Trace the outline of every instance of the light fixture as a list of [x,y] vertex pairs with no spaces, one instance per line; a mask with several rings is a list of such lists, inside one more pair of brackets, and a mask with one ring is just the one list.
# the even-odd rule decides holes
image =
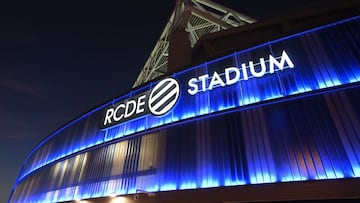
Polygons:
[[139,199],[140,195],[141,194],[145,194],[149,196],[147,197],[151,197],[155,196],[155,193],[154,192],[150,192],[143,190],[141,190],[137,189],[135,194],[134,195],[134,200],[135,200]]

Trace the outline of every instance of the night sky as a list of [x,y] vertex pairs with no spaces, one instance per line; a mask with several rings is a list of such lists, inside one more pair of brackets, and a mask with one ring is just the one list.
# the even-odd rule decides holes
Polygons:
[[[38,4],[31,1],[18,2],[13,0],[11,4],[0,4],[0,164],[0,202],[6,202],[8,197],[27,154],[43,139],[51,133],[68,122],[97,106],[130,89],[152,50],[175,6],[175,0],[162,1],[100,1],[96,3],[73,1],[46,1]],[[233,9],[257,19],[262,19],[272,16],[280,15],[311,6],[315,1],[317,5],[331,3],[336,0],[298,0],[294,1],[282,0],[265,1],[257,0],[248,1],[232,0],[219,1]]]

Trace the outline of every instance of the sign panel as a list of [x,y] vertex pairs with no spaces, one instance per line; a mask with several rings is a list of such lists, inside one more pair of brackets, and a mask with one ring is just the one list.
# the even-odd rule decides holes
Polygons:
[[[149,114],[156,117],[164,115],[173,109],[179,98],[180,92],[185,92],[183,93],[178,105],[185,105],[181,103],[186,100],[186,97],[193,97],[199,94],[216,89],[225,90],[229,86],[235,85],[241,81],[245,81],[252,79],[262,78],[268,74],[273,74],[278,71],[282,71],[288,68],[294,68],[295,66],[288,54],[284,49],[279,57],[269,54],[267,58],[262,57],[255,61],[251,60],[246,63],[242,63],[240,67],[232,66],[228,67],[208,73],[198,75],[194,74],[191,78],[187,79],[185,83],[182,80],[182,86],[180,87],[179,82],[174,78],[166,78],[157,83],[150,91],[146,91],[128,99],[122,101],[113,106],[106,108],[104,114],[99,127],[103,129]],[[217,99],[215,94],[213,98],[209,98],[210,100]],[[203,108],[207,108],[206,103]]]
[[176,103],[179,97],[179,93],[180,91],[178,82],[172,78],[166,78],[158,83],[150,92],[146,91],[136,96],[126,100],[119,103],[114,106],[108,107],[105,111],[103,119],[100,125],[101,128],[105,128],[111,126],[133,119],[140,117],[149,113],[153,114],[155,116],[160,116],[168,112]]

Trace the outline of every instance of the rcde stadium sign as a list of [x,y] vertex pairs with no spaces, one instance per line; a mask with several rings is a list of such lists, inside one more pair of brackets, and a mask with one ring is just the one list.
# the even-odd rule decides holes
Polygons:
[[180,87],[179,82],[174,78],[170,77],[162,80],[155,85],[152,89],[120,102],[105,109],[103,116],[100,123],[100,128],[104,129],[151,113],[154,116],[160,116],[164,115],[174,108],[174,107],[178,102],[180,95],[180,93],[184,88],[189,96],[194,96],[203,92],[210,91],[216,88],[226,88],[226,86],[234,85],[241,80],[245,81],[254,78],[260,78],[268,74],[272,74],[287,67],[288,68],[294,68],[294,64],[285,51],[282,51],[281,56],[275,57],[270,54],[268,59],[260,58],[256,64],[252,61],[246,63],[242,63],[240,68],[232,66],[230,67],[224,68],[223,72],[219,72],[215,71],[209,75],[210,74],[205,74],[193,77],[188,80],[185,87]]
[[105,110],[104,120],[101,127],[104,128],[112,126],[116,124],[136,118],[150,113],[156,116],[160,116],[168,112],[176,103],[179,97],[180,91],[179,85],[177,81],[173,78],[166,78],[158,83],[151,91],[147,91],[141,94],[119,103],[114,107],[110,107]]
[[240,80],[247,80],[251,77],[256,78],[262,77],[267,73],[271,74],[274,73],[276,68],[279,68],[276,70],[283,70],[286,64],[291,68],[294,68],[294,65],[285,51],[283,51],[281,58],[279,63],[276,58],[269,54],[268,67],[263,57],[259,59],[260,63],[258,68],[255,66],[253,61],[249,61],[248,64],[244,63],[241,64],[241,68],[235,67],[231,67],[225,68],[223,73],[219,73],[215,71],[211,76],[207,74],[192,78],[188,81],[188,92],[190,95],[194,95],[201,91],[204,92],[215,88],[228,86],[236,83]]

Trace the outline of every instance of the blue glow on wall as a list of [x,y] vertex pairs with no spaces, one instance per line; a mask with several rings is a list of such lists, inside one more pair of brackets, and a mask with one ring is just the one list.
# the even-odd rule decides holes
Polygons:
[[[97,176],[97,182],[61,187],[39,195],[35,195],[19,201],[36,202],[69,201],[76,199],[85,199],[106,196],[112,193],[121,194],[134,194],[140,182],[139,177],[155,173],[150,170],[137,171],[141,142],[132,136],[150,129],[161,129],[166,124],[168,128],[183,124],[185,120],[195,122],[228,112],[250,109],[240,116],[247,114],[255,121],[261,120],[261,112],[250,113],[253,106],[278,103],[321,93],[358,85],[360,80],[360,68],[359,49],[349,49],[360,44],[351,44],[344,38],[331,39],[328,33],[342,32],[335,27],[347,24],[359,30],[359,17],[357,17],[271,42],[208,62],[171,75],[180,82],[181,91],[178,103],[170,112],[159,118],[149,114],[100,131],[97,124],[105,108],[145,91],[150,90],[157,82],[151,83],[117,98],[72,122],[49,137],[31,152],[18,179],[16,187],[42,171],[52,167],[55,168],[54,164],[72,159],[77,155],[89,153],[88,149],[117,139],[125,140],[126,135],[133,142],[127,145],[126,153],[128,154],[122,176],[102,178]],[[329,133],[320,133],[315,120],[306,121],[297,121],[302,111],[294,108],[297,114],[281,115],[267,122],[268,126],[275,126],[268,132],[276,132],[271,139],[261,137],[264,126],[254,128],[250,120],[238,124],[242,129],[237,131],[245,131],[252,136],[244,137],[244,144],[246,153],[227,151],[239,161],[246,156],[247,163],[232,163],[232,158],[218,160],[212,159],[202,161],[210,165],[200,169],[188,163],[191,167],[201,171],[201,177],[196,177],[190,169],[176,168],[177,163],[160,177],[143,181],[144,190],[152,192],[253,184],[347,178],[360,178],[360,148],[357,134],[350,129],[343,130],[341,125],[323,131],[344,131],[340,138],[331,137]],[[240,80],[235,84],[189,95],[187,91],[187,83],[190,78],[206,74],[212,75],[214,71],[223,72],[225,68],[232,66],[239,67],[244,63],[271,55],[280,56],[284,49],[294,63],[294,68],[287,67],[272,74],[267,74],[263,77]],[[313,143],[305,142],[307,133],[300,130],[309,127],[316,136]],[[341,121],[348,119],[345,115],[325,110],[322,114],[330,114]],[[323,47],[321,51],[310,42],[315,34]],[[283,138],[291,132],[290,127],[297,128],[297,135],[292,138]],[[232,164],[238,169],[246,165],[248,171],[234,170],[224,167]],[[209,146],[209,151],[214,154],[227,150],[225,146],[217,150]],[[289,124],[279,127],[275,121],[282,120],[287,121],[286,117],[290,119]],[[168,139],[177,144],[182,142],[168,135]],[[326,99],[327,105],[335,105],[330,97]],[[181,154],[175,149],[168,149],[175,154]],[[267,146],[282,146],[277,149],[271,149]],[[326,140],[331,140],[331,144],[326,144]],[[309,151],[303,150],[305,144]],[[291,122],[299,124],[293,127]],[[105,154],[113,153],[110,149]],[[181,170],[181,177],[177,176]],[[192,159],[191,155],[185,158]]]
[[165,183],[160,187],[160,191],[170,191],[175,190],[177,189],[177,185],[174,183]]

